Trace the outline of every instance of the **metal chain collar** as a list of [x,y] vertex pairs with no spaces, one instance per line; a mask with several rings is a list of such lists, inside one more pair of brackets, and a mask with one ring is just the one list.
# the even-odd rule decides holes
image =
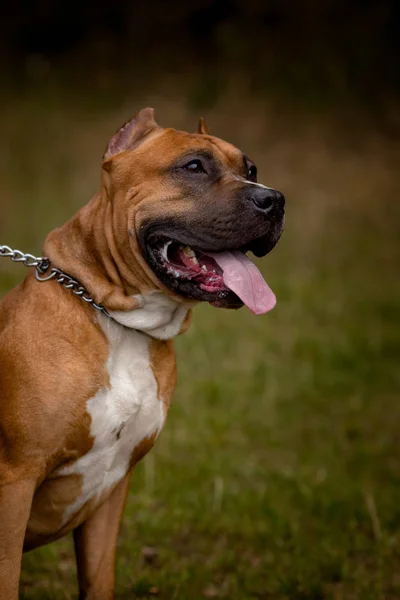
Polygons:
[[57,268],[52,267],[49,274],[44,275],[49,269],[51,264],[50,259],[46,257],[36,257],[30,254],[25,254],[18,250],[9,247],[5,245],[0,245],[0,257],[8,257],[14,262],[20,262],[27,267],[35,267],[36,271],[35,273],[36,279],[40,282],[48,281],[53,279],[67,289],[71,289],[72,293],[79,297],[85,302],[91,305],[105,315],[110,316],[108,312],[104,306],[97,304],[84,287],[77,281]]

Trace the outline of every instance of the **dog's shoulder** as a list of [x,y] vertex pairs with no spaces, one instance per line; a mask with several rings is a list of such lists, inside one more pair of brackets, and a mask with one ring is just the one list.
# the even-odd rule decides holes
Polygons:
[[0,434],[4,455],[14,455],[14,448],[23,463],[30,455],[46,456],[46,462],[62,448],[69,447],[69,437],[80,423],[85,424],[88,419],[85,415],[87,399],[95,395],[98,390],[108,385],[109,379],[106,367],[109,343],[96,318],[95,311],[81,302],[68,291],[55,282],[38,283],[32,273],[22,283],[7,294],[0,304]]

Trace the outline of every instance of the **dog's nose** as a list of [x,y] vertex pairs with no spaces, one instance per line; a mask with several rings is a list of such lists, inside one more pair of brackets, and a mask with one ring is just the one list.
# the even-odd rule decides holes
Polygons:
[[271,188],[257,187],[251,190],[251,199],[257,207],[265,211],[267,211],[273,208],[278,208],[283,209],[285,205],[285,198],[282,193],[277,190]]

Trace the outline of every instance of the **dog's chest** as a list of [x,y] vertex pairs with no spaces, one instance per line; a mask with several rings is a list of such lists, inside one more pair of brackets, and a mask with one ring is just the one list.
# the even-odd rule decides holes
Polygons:
[[94,440],[91,449],[73,464],[61,470],[58,475],[80,474],[82,478],[82,489],[77,499],[65,509],[63,520],[65,524],[89,501],[103,500],[128,471],[136,450],[147,440],[152,440],[157,437],[164,423],[164,407],[162,399],[158,397],[158,385],[151,367],[150,350],[151,341],[148,336],[111,322],[106,324],[105,331],[110,343],[110,351],[107,365],[110,381],[109,388],[101,390],[87,402],[87,410],[91,418],[90,436]]

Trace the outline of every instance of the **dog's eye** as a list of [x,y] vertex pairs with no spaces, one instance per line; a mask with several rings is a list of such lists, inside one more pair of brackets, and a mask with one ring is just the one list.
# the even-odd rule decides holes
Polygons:
[[249,181],[253,181],[256,182],[257,180],[257,167],[254,165],[250,165],[248,169],[248,177],[247,177]]
[[183,167],[183,168],[191,173],[197,174],[202,173],[206,173],[206,172],[200,160],[193,160],[189,162]]

